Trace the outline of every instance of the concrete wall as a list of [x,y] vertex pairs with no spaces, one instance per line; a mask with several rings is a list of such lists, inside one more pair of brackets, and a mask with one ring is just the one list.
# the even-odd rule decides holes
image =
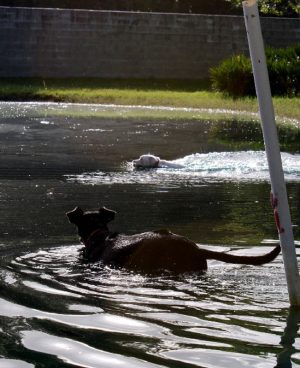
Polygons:
[[[197,79],[207,77],[209,68],[228,56],[238,52],[248,52],[248,48],[243,17],[235,16],[200,15],[100,11],[18,8],[0,7],[0,77],[69,77],[138,78],[176,78]],[[266,44],[276,46],[284,46],[300,41],[300,20],[283,18],[262,18],[262,26]]]

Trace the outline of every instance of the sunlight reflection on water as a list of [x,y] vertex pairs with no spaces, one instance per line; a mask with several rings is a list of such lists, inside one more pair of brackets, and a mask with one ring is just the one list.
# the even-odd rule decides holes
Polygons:
[[[0,164],[0,199],[2,203],[0,221],[0,289],[0,364],[1,368],[67,367],[162,367],[175,368],[198,366],[202,368],[274,367],[278,360],[278,368],[300,367],[300,340],[296,330],[300,317],[298,311],[290,310],[281,255],[271,263],[260,267],[233,265],[210,261],[208,272],[201,274],[167,275],[155,277],[104,267],[101,263],[89,264],[81,262],[79,241],[72,225],[68,223],[65,213],[78,205],[88,209],[106,205],[120,212],[115,223],[116,231],[131,233],[167,227],[218,251],[253,254],[268,252],[278,239],[269,204],[268,176],[264,154],[260,151],[235,151],[224,143],[208,139],[210,120],[198,121],[197,114],[239,116],[239,112],[225,111],[175,110],[150,108],[156,119],[147,119],[146,115],[130,120],[128,116],[140,112],[138,107],[26,103],[22,104],[0,103],[0,134],[3,141]],[[295,243],[299,249],[299,155],[283,153],[283,158],[297,239]],[[131,160],[148,150],[183,165],[184,169],[133,170]],[[172,119],[158,118],[161,113],[173,113]],[[189,120],[175,118],[183,112]],[[257,114],[251,114],[250,119],[257,119]]]
[[[25,318],[26,322],[19,325],[22,346],[32,351],[53,355],[62,361],[82,367],[159,367],[170,366],[168,362],[172,361],[204,367],[227,367],[227,363],[234,367],[270,367],[275,365],[275,358],[266,357],[249,354],[239,348],[233,352],[237,345],[244,344],[250,347],[278,349],[281,334],[285,324],[284,319],[278,321],[278,311],[287,307],[287,293],[280,259],[262,267],[227,265],[214,261],[210,262],[209,271],[205,275],[188,274],[177,277],[169,276],[149,277],[121,270],[104,267],[100,264],[88,265],[75,265],[73,257],[61,259],[60,254],[66,252],[78,258],[78,246],[54,248],[20,256],[11,263],[10,271],[24,274],[15,286],[15,294],[23,290],[29,295],[33,295],[37,292],[47,295],[47,305],[53,305],[57,312],[45,310],[46,304],[41,310],[38,305],[34,308],[0,299],[0,316]],[[132,337],[141,350],[147,349],[149,360],[126,356],[110,351],[102,350],[100,342],[103,334],[114,336],[118,334],[124,347]],[[90,341],[83,342],[77,339],[63,337],[58,331],[69,328],[77,335],[88,334],[99,335],[99,345],[96,341],[91,346]],[[37,330],[33,327],[47,323],[57,327],[50,333]],[[25,273],[27,268],[33,268],[38,271],[33,275]],[[48,282],[45,288],[38,287],[43,280]],[[31,324],[33,329],[24,328]],[[78,295],[82,300],[78,304]],[[267,248],[259,251],[264,252]]]
[[[134,170],[131,163],[127,163],[122,171],[114,172],[103,172],[99,171],[88,173],[84,173],[77,175],[68,175],[67,180],[84,184],[141,184],[155,185],[164,183],[164,185],[179,186],[183,184],[196,185],[200,182],[229,181],[244,182],[269,181],[269,172],[265,154],[263,151],[246,151],[244,152],[215,152],[203,154],[195,154],[171,161],[184,167],[179,169],[169,168],[161,168],[149,170]],[[286,180],[300,182],[300,155],[296,154],[282,153],[283,168]]]
[[118,354],[110,353],[93,348],[85,344],[68,338],[64,338],[50,335],[42,332],[30,330],[30,331],[21,331],[22,339],[22,343],[25,347],[34,351],[45,353],[57,356],[62,360],[70,364],[76,364],[76,366],[80,366],[92,368],[99,367],[107,368],[114,367],[143,368],[160,367],[157,365],[153,364],[137,359],[126,357]]

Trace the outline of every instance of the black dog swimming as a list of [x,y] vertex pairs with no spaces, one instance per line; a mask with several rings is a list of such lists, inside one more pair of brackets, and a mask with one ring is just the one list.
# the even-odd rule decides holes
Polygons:
[[78,207],[67,213],[68,220],[77,226],[79,236],[85,247],[84,256],[90,262],[101,261],[105,264],[151,274],[166,271],[176,274],[187,272],[195,272],[207,270],[207,260],[212,259],[229,263],[255,265],[261,265],[275,259],[280,252],[280,245],[276,246],[272,251],[266,254],[255,256],[242,256],[208,250],[200,248],[197,244],[189,239],[166,230],[153,231],[130,235],[111,233],[108,228],[107,224],[114,219],[116,212],[112,210],[102,207],[97,211],[85,212]]

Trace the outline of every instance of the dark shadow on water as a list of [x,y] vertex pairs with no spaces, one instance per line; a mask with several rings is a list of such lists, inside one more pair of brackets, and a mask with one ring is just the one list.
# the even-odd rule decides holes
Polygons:
[[300,317],[300,307],[291,307],[287,318],[286,327],[282,336],[280,343],[283,347],[282,351],[278,354],[277,359],[277,365],[273,368],[292,368],[292,359],[291,361],[292,356],[296,351],[294,345],[297,335],[299,327]]
[[[220,122],[212,122],[210,133],[211,138],[218,140],[224,144],[228,144],[233,149],[247,149],[262,150],[264,146],[261,128],[259,121],[245,121],[238,119],[231,119]],[[299,144],[300,132],[298,126],[288,125],[283,126],[279,124],[277,128],[279,137],[281,151],[292,152],[299,152],[300,148]]]

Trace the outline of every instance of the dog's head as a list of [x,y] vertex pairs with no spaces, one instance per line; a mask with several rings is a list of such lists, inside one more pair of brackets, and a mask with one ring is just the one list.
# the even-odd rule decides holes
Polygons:
[[150,154],[147,154],[140,156],[139,159],[133,160],[133,166],[136,168],[154,168],[158,167],[160,160],[160,158],[156,156]]
[[78,229],[78,234],[83,242],[84,241],[91,236],[92,233],[98,230],[108,231],[107,224],[114,219],[116,212],[112,210],[108,209],[104,207],[101,208],[97,211],[92,211],[84,212],[80,207],[76,207],[75,209],[71,211],[66,214],[70,222],[76,225]]

